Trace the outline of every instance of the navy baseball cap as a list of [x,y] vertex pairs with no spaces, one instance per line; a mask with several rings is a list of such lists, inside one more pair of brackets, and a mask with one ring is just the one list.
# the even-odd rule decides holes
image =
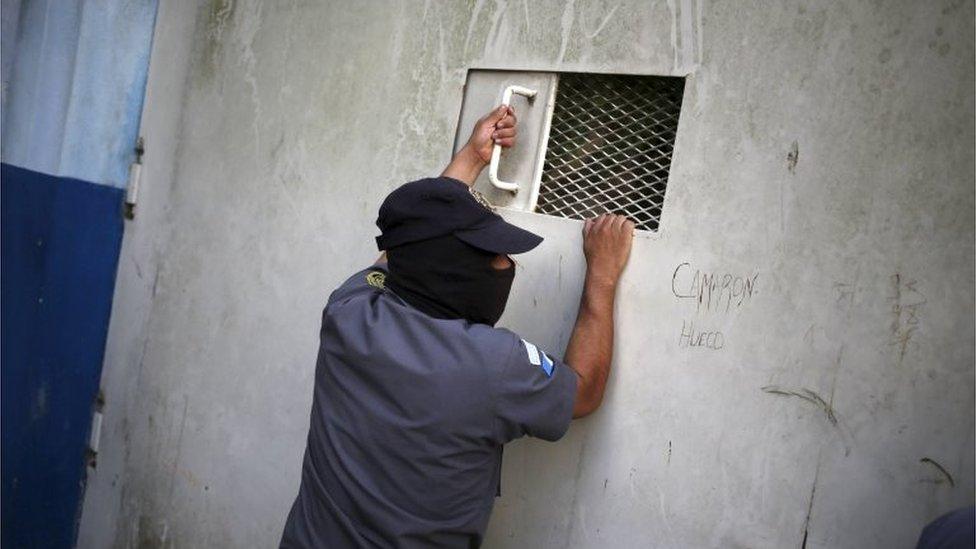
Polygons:
[[497,254],[516,254],[529,251],[542,242],[543,238],[509,223],[496,213],[463,182],[449,177],[424,178],[404,184],[389,194],[381,205],[376,223],[382,234],[375,239],[380,250],[387,250],[404,244],[452,234],[463,242],[480,249]]

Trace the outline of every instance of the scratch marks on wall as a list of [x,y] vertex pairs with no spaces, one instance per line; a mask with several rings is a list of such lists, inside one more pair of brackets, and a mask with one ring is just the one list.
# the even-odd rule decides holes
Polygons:
[[889,299],[891,306],[890,344],[897,349],[899,364],[903,361],[910,345],[914,342],[913,337],[920,324],[920,312],[927,302],[926,298],[918,288],[918,280],[906,278],[897,273],[890,277],[891,292]]
[[827,404],[829,409],[833,411],[833,404],[836,390],[837,380],[842,362],[845,346],[844,344],[841,344],[836,358],[834,362],[832,375],[830,395]]
[[234,0],[213,0],[210,5],[205,32],[205,40],[203,54],[199,67],[199,73],[208,80],[212,79],[217,71],[224,42],[224,34],[233,17],[235,6]]
[[523,12],[523,22],[526,34],[530,34],[532,31],[528,5],[530,0],[522,0]]
[[806,388],[796,389],[785,388],[774,385],[768,385],[761,388],[762,391],[771,394],[799,398],[814,405],[823,411],[828,421],[833,425],[838,425],[838,420],[831,405],[827,402],[816,392]]
[[567,547],[571,546],[572,534],[573,530],[577,523],[577,518],[579,511],[579,495],[584,466],[584,458],[589,439],[589,431],[581,442],[577,458],[576,469],[573,484],[573,493],[570,505],[570,513],[569,528],[565,528],[565,537],[561,546]]
[[[452,34],[460,40],[450,51],[467,66],[539,70],[572,70],[583,67],[584,71],[613,72],[617,66],[621,72],[634,72],[620,56],[605,49],[605,45],[620,43],[634,44],[641,59],[639,72],[650,70],[657,74],[685,75],[689,71],[674,69],[684,62],[671,63],[672,54],[677,53],[676,59],[687,58],[686,64],[693,67],[699,63],[700,35],[698,31],[701,7],[696,0],[684,0],[682,9],[675,5],[668,16],[663,3],[654,5],[648,11],[644,2],[605,0],[597,2],[579,2],[575,0],[563,0],[555,2],[532,2],[528,0],[476,0],[465,4],[467,12]],[[673,27],[672,39],[679,49],[668,49],[668,24]],[[441,4],[435,4],[434,11],[447,12]],[[678,53],[682,43],[687,45],[687,53]],[[679,19],[683,9],[685,20]]]
[[294,133],[282,132],[270,153],[272,170],[270,180],[281,189],[280,196],[296,220],[304,218],[305,212],[305,207],[309,202],[300,199],[297,189],[301,187],[305,179],[303,167],[309,165],[308,145],[304,139],[295,139]]
[[668,0],[668,5],[671,16],[671,45],[673,52],[673,75],[687,75],[695,71],[701,60],[701,11],[700,0]]
[[602,20],[594,31],[590,33],[587,33],[587,37],[591,40],[595,38],[603,31],[607,24],[616,12],[619,6],[614,6],[606,15]]
[[185,431],[188,408],[188,396],[183,395],[183,407],[179,430],[176,442],[176,456],[169,475],[169,487],[167,500],[172,507],[174,493],[175,483],[174,483],[177,472],[179,469],[183,445],[183,439]]
[[445,42],[445,33],[442,21],[438,20],[437,31],[438,46],[436,54],[437,56],[437,63],[440,76],[440,81],[443,83],[447,82],[449,78],[447,52],[447,48]]
[[494,48],[498,44],[500,40],[507,40],[507,28],[503,23],[503,18],[507,11],[508,6],[506,0],[495,0],[495,8],[492,14],[491,24],[486,35],[486,39],[482,55],[487,56],[488,52]]
[[[854,441],[853,432],[840,419],[833,405],[833,393],[836,388],[831,387],[831,395],[827,401],[817,392],[805,387],[793,388],[776,385],[766,385],[759,389],[768,394],[782,397],[795,398],[812,405],[821,412],[828,425],[835,429],[844,448],[845,455],[849,455]],[[836,360],[840,361],[840,354]]]
[[561,30],[561,39],[559,51],[557,58],[557,63],[561,63],[564,61],[567,47],[569,42],[570,35],[575,19],[574,0],[568,0],[565,6],[560,20]]
[[807,507],[807,513],[805,518],[800,547],[802,549],[806,549],[809,536],[809,532],[817,486],[819,478],[820,466],[820,456],[818,456],[817,464],[813,481]]
[[[422,13],[416,32],[409,28],[402,32],[399,25],[395,39],[396,65],[408,67],[411,85],[409,95],[404,98],[404,106],[400,112],[397,124],[397,138],[393,151],[393,159],[390,165],[390,179],[399,180],[407,173],[409,177],[427,171],[431,168],[419,159],[427,157],[441,143],[424,139],[431,128],[430,113],[436,112],[439,97],[453,75],[463,77],[464,69],[454,69],[453,73],[448,67],[456,67],[456,60],[448,58],[454,48],[450,44],[451,28],[444,29],[443,15],[436,4]],[[473,35],[482,33],[476,31],[484,2],[478,1],[470,18],[464,49],[468,48]],[[411,155],[403,152],[411,150]]]
[[795,174],[795,170],[798,162],[799,154],[798,145],[798,141],[794,140],[791,145],[790,149],[786,156],[787,166],[788,171],[791,175]]
[[941,478],[936,479],[931,481],[932,483],[939,484],[947,482],[951,488],[955,486],[953,477],[943,466],[933,459],[928,457],[924,457],[919,460],[923,464],[927,464],[936,470],[941,474]]
[[845,309],[849,313],[853,306],[855,295],[858,290],[856,277],[853,282],[841,281],[836,281],[832,284],[835,291],[835,303],[839,306]]
[[255,72],[258,63],[253,46],[262,22],[262,12],[263,2],[250,2],[240,14],[240,19],[236,27],[236,36],[235,45],[239,58],[238,63],[244,70],[243,79],[249,88],[251,101],[253,107],[252,130],[254,134],[255,146],[255,151],[258,155],[261,150],[260,122],[262,114],[262,109]]
[[[471,13],[462,50],[464,56],[467,57],[467,51],[469,46],[481,12],[484,6],[484,0],[477,0],[477,1]],[[526,5],[526,14],[528,9]]]
[[[525,39],[530,36],[531,28],[528,0],[523,0],[521,14],[516,11],[510,14],[508,0],[495,0],[492,8],[485,10],[485,0],[478,0],[471,10],[463,45],[461,49],[461,58],[467,60],[474,58],[486,59],[502,52],[507,52],[512,43],[524,43]],[[476,44],[481,40],[481,53],[474,56],[470,55],[469,49],[477,49],[477,44],[472,48],[472,40]],[[483,11],[490,20],[487,24],[481,19]],[[524,34],[520,35],[519,26]]]
[[[197,62],[196,73],[201,83],[208,84],[213,83],[218,73],[218,68],[224,66],[224,58],[231,60],[231,65],[241,69],[240,79],[248,89],[252,105],[251,129],[256,153],[261,151],[260,126],[262,111],[256,73],[258,66],[258,60],[255,53],[254,44],[262,25],[264,3],[256,1],[213,0],[208,9],[202,57]],[[229,73],[225,70],[221,72],[220,88],[222,92],[224,78]]]
[[678,51],[679,39],[678,34],[679,30],[676,0],[668,0],[668,5],[671,16],[670,43],[673,54],[672,68],[676,72],[679,65],[679,49]]

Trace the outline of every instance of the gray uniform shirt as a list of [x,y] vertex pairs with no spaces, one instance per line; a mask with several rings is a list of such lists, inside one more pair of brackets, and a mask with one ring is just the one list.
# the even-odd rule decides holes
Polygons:
[[323,314],[310,425],[299,493],[288,516],[281,547],[479,547],[500,482],[502,447],[506,442],[527,435],[553,441],[565,434],[571,419],[577,383],[575,372],[510,331],[460,320],[435,319],[413,308],[384,287],[385,266],[378,266],[356,273],[331,295]]

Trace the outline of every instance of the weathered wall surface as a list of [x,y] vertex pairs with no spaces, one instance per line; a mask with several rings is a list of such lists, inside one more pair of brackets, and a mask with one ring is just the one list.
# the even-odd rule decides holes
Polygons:
[[[267,546],[275,543],[297,487],[307,425],[320,309],[334,285],[375,258],[373,218],[382,196],[407,179],[437,172],[449,158],[466,69],[475,66],[689,75],[661,230],[638,238],[620,291],[615,368],[604,407],[554,445],[520,440],[506,451],[502,498],[496,504],[487,546],[521,547],[784,547],[910,547],[925,521],[974,500],[973,44],[971,2],[779,2],[768,4],[675,0],[668,2],[482,2],[288,4],[277,8],[258,2],[216,2],[198,9],[164,4],[160,10],[144,122],[150,147],[139,216],[126,233],[103,382],[107,398],[102,454],[86,498],[80,546]],[[558,354],[567,342],[581,283],[580,223],[522,212],[507,216],[547,237],[544,245],[524,257],[503,324]],[[695,274],[723,281],[701,303]]]

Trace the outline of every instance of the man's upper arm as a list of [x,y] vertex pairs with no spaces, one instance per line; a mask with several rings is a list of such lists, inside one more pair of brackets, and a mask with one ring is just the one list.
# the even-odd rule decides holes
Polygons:
[[577,373],[560,360],[549,355],[530,342],[519,339],[513,335],[513,342],[508,352],[506,361],[494,382],[495,421],[497,434],[503,443],[527,435],[551,441],[560,439],[568,428],[571,420],[577,385]]

